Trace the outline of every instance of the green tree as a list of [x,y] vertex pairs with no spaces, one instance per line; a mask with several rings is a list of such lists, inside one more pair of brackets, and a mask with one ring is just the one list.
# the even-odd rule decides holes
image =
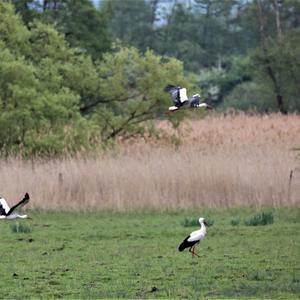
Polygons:
[[[82,118],[79,112],[79,95],[69,89],[64,83],[64,78],[60,75],[58,66],[64,65],[72,51],[63,39],[51,26],[42,24],[37,22],[30,31],[23,25],[19,17],[14,14],[13,7],[7,3],[0,3],[0,29],[1,33],[0,42],[0,129],[0,148],[4,154],[21,151],[25,154],[37,154],[46,155],[62,153],[64,151],[74,151],[85,143],[88,147],[89,128],[86,120]],[[81,132],[84,127],[87,133]]]
[[259,50],[255,51],[252,56],[255,77],[254,78],[257,83],[264,86],[261,90],[261,96],[264,98],[274,99],[272,101],[274,109],[284,113],[290,111],[299,111],[300,107],[300,83],[299,79],[300,73],[299,47],[300,43],[300,29],[292,30],[285,34],[279,44],[276,39],[269,39],[266,43],[264,53]]
[[153,33],[154,13],[150,3],[143,0],[138,1],[134,0],[117,0],[113,1],[107,0],[101,4],[101,9],[108,18],[108,26],[111,37],[116,40],[117,39],[122,41],[125,46],[133,46],[143,51],[145,51],[148,47],[151,48],[151,44],[153,41]]
[[81,52],[90,54],[95,59],[99,57],[110,48],[111,42],[107,32],[107,18],[103,13],[96,9],[90,0],[66,0],[62,1],[54,0],[44,0],[40,1],[36,0],[13,0],[16,11],[21,15],[23,20],[28,27],[36,18],[45,23],[49,23],[55,26],[58,31],[64,35],[65,39],[69,42],[72,47],[77,47]]
[[144,55],[134,48],[118,48],[115,52],[106,54],[100,62],[97,67],[100,77],[100,88],[102,99],[106,100],[98,103],[98,108],[93,115],[93,119],[99,124],[102,129],[102,135],[105,140],[111,139],[119,134],[133,134],[144,130],[144,128],[138,125],[147,120],[151,120],[158,116],[162,116],[169,105],[169,95],[163,92],[163,89],[167,83],[172,82],[176,84],[181,84],[188,87],[189,84],[183,75],[183,66],[181,62],[172,58],[166,59],[156,55],[151,51],[147,51]]
[[91,56],[84,54],[76,48],[71,48],[63,36],[50,24],[35,19],[27,28],[15,13],[10,3],[0,3],[0,147],[2,154],[19,153],[26,155],[39,155],[48,156],[75,152],[83,149],[88,150],[120,135],[124,136],[141,133],[145,130],[143,122],[155,118],[163,113],[169,105],[169,96],[163,92],[164,86],[169,83],[188,85],[183,75],[183,64],[174,58],[163,58],[148,50],[143,54],[135,48],[124,48],[116,46],[111,53],[106,53],[101,60],[92,60]]
[[[281,1],[275,0],[269,2],[261,0],[256,0],[254,3],[257,13],[258,24],[259,23],[261,46],[255,53],[253,56],[253,64],[258,65],[257,71],[258,79],[263,78],[264,81],[269,84],[270,95],[274,97],[278,110],[283,113],[287,113],[289,109],[289,99],[291,95],[286,93],[287,90],[298,90],[298,83],[296,77],[299,73],[299,66],[295,50],[298,51],[297,43],[298,41],[297,36],[299,32],[292,29],[289,23],[287,23],[284,31],[281,15],[282,5]],[[275,34],[268,34],[267,25],[270,17],[272,17],[272,22],[276,29]],[[293,75],[289,71],[291,64],[295,64],[297,66],[293,70]],[[293,80],[290,80],[290,75],[293,76]],[[294,109],[297,105],[294,102]],[[291,82],[295,87],[291,87]]]

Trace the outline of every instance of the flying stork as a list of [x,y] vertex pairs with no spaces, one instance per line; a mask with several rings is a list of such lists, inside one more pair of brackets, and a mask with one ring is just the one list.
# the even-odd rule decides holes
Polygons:
[[189,252],[193,253],[192,254],[192,258],[195,255],[199,257],[199,256],[195,251],[195,246],[202,240],[203,240],[206,234],[206,226],[208,225],[205,220],[203,217],[199,218],[199,222],[201,226],[202,227],[198,230],[193,232],[183,240],[183,242],[179,245],[178,249],[181,253],[185,248],[189,248]]
[[7,204],[6,200],[0,196],[0,219],[13,219],[20,218],[24,219],[29,217],[26,215],[21,215],[16,212],[16,209],[21,207],[28,203],[30,198],[28,193],[26,193],[21,201],[15,205],[10,208],[9,207]]
[[164,91],[169,93],[171,96],[174,106],[169,107],[169,111],[175,111],[182,107],[183,105],[188,104],[190,109],[191,108],[199,108],[212,109],[212,106],[211,106],[206,103],[200,103],[200,95],[198,94],[193,95],[192,97],[188,98],[187,93],[187,89],[179,86],[176,86],[168,84],[164,89]]

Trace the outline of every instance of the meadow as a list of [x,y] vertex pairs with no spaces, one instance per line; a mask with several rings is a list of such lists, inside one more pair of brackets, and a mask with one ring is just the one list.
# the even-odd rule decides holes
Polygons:
[[[263,226],[246,226],[244,221],[259,212],[254,209],[197,209],[192,210],[125,212],[106,211],[96,212],[79,212],[31,211],[32,220],[0,222],[1,248],[1,299],[40,299],[59,298],[82,299],[117,298],[187,298],[192,299],[237,298],[300,299],[300,254],[299,250],[300,238],[300,209],[281,208],[269,210],[274,216],[274,223]],[[185,218],[192,218],[196,216],[205,216],[214,224],[208,228],[208,234],[197,250],[200,257],[192,257],[188,251],[180,252],[176,249],[186,235],[199,226],[184,227]],[[21,232],[14,230],[16,224],[27,231]]]

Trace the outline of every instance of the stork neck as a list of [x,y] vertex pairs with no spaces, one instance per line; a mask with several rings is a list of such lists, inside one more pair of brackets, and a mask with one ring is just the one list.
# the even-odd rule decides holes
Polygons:
[[206,227],[204,223],[202,222],[200,222],[201,227],[201,231],[202,229],[205,233],[206,231]]

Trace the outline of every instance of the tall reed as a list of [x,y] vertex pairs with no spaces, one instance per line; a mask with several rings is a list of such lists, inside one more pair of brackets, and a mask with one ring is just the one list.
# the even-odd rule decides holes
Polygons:
[[31,198],[30,206],[34,208],[57,209],[107,208],[118,209],[155,208],[161,209],[183,207],[202,206],[267,205],[277,206],[288,205],[298,205],[300,201],[300,170],[294,172],[294,181],[289,195],[289,180],[290,172],[299,166],[292,148],[300,145],[300,117],[296,115],[285,116],[275,114],[264,116],[235,115],[231,116],[214,116],[184,123],[178,131],[174,131],[163,121],[157,125],[177,137],[181,142],[174,145],[169,139],[151,140],[133,140],[120,142],[118,150],[111,153],[95,155],[92,157],[80,156],[59,160],[41,161],[37,160],[27,161],[15,158],[0,161],[0,194],[13,203],[22,197],[25,192],[30,192]]

